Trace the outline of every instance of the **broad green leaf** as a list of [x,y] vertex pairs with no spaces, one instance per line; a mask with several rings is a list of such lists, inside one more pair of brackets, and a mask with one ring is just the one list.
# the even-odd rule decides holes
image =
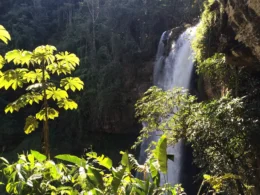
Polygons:
[[34,150],[30,150],[31,153],[35,158],[36,159],[38,160],[36,161],[43,162],[47,159],[47,157],[39,152]]
[[70,90],[75,91],[76,89],[80,91],[81,90],[83,89],[84,85],[83,81],[79,80],[81,79],[77,77],[68,77],[63,79],[62,79],[60,83],[61,88],[62,87],[64,87],[65,90],[72,89]]
[[125,173],[126,167],[124,166],[120,166],[116,169],[114,169],[112,170],[113,178],[111,186],[112,184],[112,188],[115,194],[117,194],[117,191],[122,181],[122,179]]
[[70,99],[63,99],[57,103],[59,108],[64,108],[65,110],[72,109],[70,110],[76,109],[78,108],[78,104],[74,101]]
[[5,26],[0,25],[0,40],[1,40],[5,43],[7,44],[9,40],[10,42],[11,38],[11,37],[7,30],[3,27]]
[[31,64],[32,52],[21,50],[15,49],[17,50],[13,50],[6,53],[5,58],[9,64],[12,60],[15,65],[27,65],[29,68],[30,62]]
[[129,172],[131,171],[131,166],[129,161],[128,152],[120,152],[122,155],[121,164],[126,167],[126,171]]
[[159,164],[160,171],[165,174],[167,173],[167,139],[166,135],[162,135],[158,141],[158,142],[155,149],[153,151],[154,156],[158,162]]
[[42,101],[43,97],[40,93],[34,92],[30,92],[32,93],[27,93],[21,96],[15,101],[7,105],[5,109],[5,113],[9,113],[7,112],[13,113],[13,111],[18,111],[22,108],[29,104],[32,105],[35,101],[35,103],[39,103],[39,101]]
[[58,50],[53,46],[47,45],[45,46],[40,46],[36,48],[35,49],[33,52],[32,58],[35,63],[39,64],[39,65],[43,63],[48,65],[49,64],[53,63],[55,60],[55,56],[53,55],[54,51]]
[[6,90],[10,88],[8,87],[12,87],[14,91],[15,89],[16,91],[17,87],[23,87],[24,81],[24,76],[27,72],[29,70],[22,68],[18,68],[14,70],[9,70],[4,72],[1,75],[0,82],[1,80],[0,87],[1,88],[3,88],[3,86]]
[[[59,116],[59,112],[53,108],[48,107],[47,110],[47,117],[48,119],[52,119],[53,120]],[[43,109],[39,111],[36,115],[36,119],[40,120],[40,121],[44,120],[45,122],[46,118],[45,114],[46,116],[45,109],[44,107]]]
[[150,159],[148,164],[149,166],[150,173],[152,177],[153,181],[153,183],[157,186],[161,185],[160,184],[160,174],[159,170],[156,165],[158,163],[154,160],[156,159]]
[[7,112],[13,113],[14,111],[18,111],[17,112],[22,108],[26,106],[28,102],[27,103],[27,99],[26,95],[21,96],[20,98],[13,102],[8,104],[5,108],[5,113],[9,113]]
[[47,99],[53,98],[51,99],[55,100],[60,101],[63,99],[67,99],[68,97],[68,93],[66,91],[59,88],[53,87],[48,87],[46,91]]
[[103,189],[104,188],[102,176],[100,172],[96,169],[95,168],[90,166],[86,166],[87,168],[87,175],[88,177],[95,185],[96,186],[99,188]]
[[75,164],[79,166],[84,166],[86,163],[86,161],[76,156],[75,156],[68,154],[61,154],[63,155],[58,155],[54,157],[57,159],[62,160]]
[[27,157],[29,161],[31,166],[32,166],[32,169],[34,167],[35,159],[33,155],[32,154],[28,154]]
[[103,157],[103,154],[99,159],[98,157],[99,164],[102,166],[106,167],[107,169],[111,169],[112,167],[112,160],[111,159],[107,157]]
[[91,158],[96,160],[98,164],[108,169],[111,169],[112,167],[112,160],[110,158],[103,156],[105,155],[97,156],[97,153],[95,152],[90,152],[85,155]]
[[32,93],[28,93],[23,96],[26,96],[27,97],[26,101],[31,105],[34,103],[38,103],[37,104],[41,101],[43,100],[43,98],[42,94],[41,94],[37,92],[30,92]]
[[35,117],[33,116],[28,116],[26,119],[25,127],[24,128],[24,132],[27,134],[29,134],[34,131],[38,128],[39,123]]
[[53,74],[57,73],[58,75],[62,74],[62,73],[66,75],[67,74],[71,74],[71,71],[75,69],[73,67],[73,69],[68,66],[65,64],[60,62],[56,63],[55,62],[53,63],[48,65],[46,68],[49,72],[50,70],[52,74]]
[[[23,78],[28,82],[26,83],[32,82],[30,83],[35,83],[37,80],[39,83],[42,82],[43,74],[42,75],[42,70],[40,69],[35,69],[35,70],[27,72],[28,73],[24,74]],[[50,77],[50,76],[46,70],[45,72],[45,81],[51,78]]]
[[79,65],[79,59],[75,54],[67,52],[66,50],[65,52],[61,52],[55,55],[56,59],[57,59],[58,63],[68,67],[68,69],[73,70],[75,69],[75,66]]

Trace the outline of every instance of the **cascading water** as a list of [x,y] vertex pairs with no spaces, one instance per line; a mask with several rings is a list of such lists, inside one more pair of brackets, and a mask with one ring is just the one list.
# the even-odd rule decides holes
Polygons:
[[[168,90],[177,87],[183,87],[189,89],[192,74],[193,66],[193,52],[191,48],[191,41],[195,34],[196,27],[191,27],[193,28],[188,28],[185,32],[181,34],[177,41],[172,44],[170,52],[168,56],[165,56],[165,47],[167,43],[168,36],[170,36],[168,32],[164,32],[161,37],[158,48],[154,70],[154,85],[158,86],[164,90]],[[174,161],[168,160],[168,173],[165,179],[168,181],[161,181],[161,184],[168,182],[174,185],[181,182],[180,179],[184,154],[184,144],[182,140],[173,147],[173,146],[168,147],[167,152],[170,154],[174,154]],[[161,132],[154,132],[148,139],[144,140],[141,146],[140,157],[140,161],[143,163],[146,157],[145,151],[151,141],[158,141]]]

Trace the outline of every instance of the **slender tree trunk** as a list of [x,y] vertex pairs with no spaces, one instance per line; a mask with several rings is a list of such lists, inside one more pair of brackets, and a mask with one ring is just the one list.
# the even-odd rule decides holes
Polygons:
[[49,134],[48,117],[48,105],[46,92],[47,84],[46,86],[45,73],[45,65],[42,65],[42,74],[43,78],[42,78],[43,96],[43,105],[45,113],[45,120],[43,120],[43,151],[45,155],[46,155],[48,159],[50,158],[50,154],[49,139]]

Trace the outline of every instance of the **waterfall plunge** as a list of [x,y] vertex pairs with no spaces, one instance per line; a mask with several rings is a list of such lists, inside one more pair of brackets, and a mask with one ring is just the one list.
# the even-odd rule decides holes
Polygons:
[[[162,35],[158,47],[154,69],[154,85],[158,86],[164,90],[168,90],[177,87],[183,87],[189,90],[191,75],[192,77],[193,63],[193,52],[191,48],[191,41],[195,34],[196,27],[191,27],[193,28],[188,28],[185,32],[181,34],[177,41],[172,44],[170,52],[168,56],[164,56],[165,52],[165,47],[164,42],[168,36],[165,31]],[[174,162],[168,159],[168,173],[166,178],[161,176],[161,184],[168,182],[174,185],[181,182],[180,179],[184,154],[184,144],[182,140],[173,147],[173,146],[168,147],[167,152],[170,154],[174,154]],[[158,141],[161,132],[154,132],[148,139],[144,140],[141,146],[140,156],[140,160],[142,163],[145,161],[146,157],[145,151],[151,141]],[[165,182],[164,178],[167,180]]]

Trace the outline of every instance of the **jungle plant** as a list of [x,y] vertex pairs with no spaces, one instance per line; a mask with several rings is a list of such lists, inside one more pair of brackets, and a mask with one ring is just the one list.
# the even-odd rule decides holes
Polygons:
[[229,185],[222,185],[222,190],[229,191],[231,194],[236,193],[245,194],[247,186],[252,184],[251,176],[254,172],[253,164],[255,154],[249,141],[250,135],[254,125],[257,121],[251,118],[247,118],[243,116],[244,111],[243,98],[234,98],[228,93],[220,99],[212,100],[208,102],[196,102],[196,98],[180,88],[164,91],[156,87],[152,87],[145,93],[144,97],[137,102],[136,107],[137,115],[141,121],[147,124],[142,130],[141,134],[136,144],[140,143],[140,141],[147,137],[155,130],[159,130],[166,134],[168,139],[168,144],[173,145],[181,139],[183,139],[190,143],[193,149],[194,160],[197,165],[203,170],[202,174],[209,174],[216,178],[223,177],[227,174],[237,175],[237,177],[226,181]]
[[[5,57],[0,57],[0,88],[7,90],[10,88],[14,90],[18,88],[26,88],[26,93],[22,95],[15,101],[7,105],[5,109],[5,113],[12,113],[32,104],[42,102],[42,107],[40,111],[34,115],[28,116],[24,127],[24,131],[27,135],[39,127],[39,121],[43,121],[43,150],[48,159],[50,154],[49,139],[49,129],[48,120],[57,118],[59,116],[59,112],[55,109],[49,106],[49,101],[51,100],[55,101],[57,106],[66,110],[71,109],[77,109],[77,103],[70,99],[69,100],[68,90],[74,91],[83,89],[84,83],[77,77],[60,77],[63,75],[70,75],[79,64],[79,59],[75,54],[67,52],[56,52],[57,49],[53,46],[48,45],[44,46],[39,46],[32,51],[19,50],[17,49],[6,53]],[[7,43],[7,40],[10,40],[10,36],[6,30],[0,26],[0,39]],[[14,63],[14,68],[12,69],[2,70],[5,63]]]
[[[55,157],[56,161],[48,160],[46,156],[36,151],[32,151],[28,154],[19,155],[19,160],[11,165],[6,159],[2,158],[1,174],[5,179],[1,181],[4,183],[7,194],[27,194],[34,195],[38,194],[49,195],[59,195],[63,194],[74,195],[78,194],[95,195],[132,195],[136,194],[141,195],[161,195],[165,194],[178,195],[182,195],[183,189],[179,184],[174,187],[168,184],[160,186],[160,172],[167,173],[167,155],[166,151],[167,145],[167,140],[166,136],[162,136],[161,138],[144,165],[139,165],[134,157],[126,152],[121,152],[122,159],[118,167],[113,167],[113,161],[103,155],[99,156],[94,152],[90,152],[86,154],[85,158],[81,158],[67,154],[59,155]],[[146,175],[143,179],[137,178],[131,173],[136,170]]]

